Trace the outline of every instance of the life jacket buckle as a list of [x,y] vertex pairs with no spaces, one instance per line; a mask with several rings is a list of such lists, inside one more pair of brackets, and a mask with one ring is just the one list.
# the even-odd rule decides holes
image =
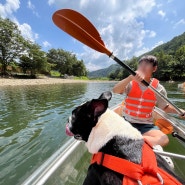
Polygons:
[[164,185],[164,181],[162,177],[158,172],[157,175],[157,176],[162,185]]
[[138,185],[143,185],[141,181],[139,180],[137,180]]
[[[157,177],[159,180],[161,184],[162,185],[164,185],[164,181],[162,177],[159,173],[155,174],[157,175]],[[138,185],[143,185],[141,181],[142,180],[137,180]]]

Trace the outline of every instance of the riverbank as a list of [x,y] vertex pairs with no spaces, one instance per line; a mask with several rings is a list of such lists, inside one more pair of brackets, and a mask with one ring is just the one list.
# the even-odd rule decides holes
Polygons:
[[72,83],[84,83],[95,82],[93,83],[100,82],[106,82],[108,83],[113,81],[109,81],[93,80],[79,80],[67,79],[55,78],[51,78],[35,79],[12,79],[0,78],[0,87],[5,86],[13,86],[30,85],[28,86],[33,85],[44,85],[55,84]]

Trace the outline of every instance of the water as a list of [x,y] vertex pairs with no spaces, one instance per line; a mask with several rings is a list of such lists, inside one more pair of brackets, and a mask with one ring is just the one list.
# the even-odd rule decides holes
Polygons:
[[[49,85],[33,86],[11,87],[1,87],[0,90],[0,162],[0,185],[11,185],[20,184],[27,177],[61,146],[69,139],[65,134],[65,124],[68,117],[72,110],[81,103],[93,98],[97,98],[104,91],[111,90],[115,83],[81,83],[77,84],[69,84]],[[170,84],[166,83],[165,86],[168,92],[168,96],[173,103],[182,108],[185,109],[185,93],[182,91],[177,89],[177,84]],[[113,95],[113,98],[110,103],[110,107],[120,102],[125,96]]]

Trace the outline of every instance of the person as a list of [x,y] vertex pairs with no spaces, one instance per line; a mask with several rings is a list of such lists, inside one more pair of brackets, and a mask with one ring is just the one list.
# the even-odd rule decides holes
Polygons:
[[152,77],[153,73],[157,71],[158,62],[156,57],[151,55],[146,55],[141,58],[138,62],[138,67],[135,76],[131,75],[121,81],[114,86],[113,92],[121,94],[126,93],[126,96],[124,104],[123,113],[123,117],[129,122],[136,128],[140,131],[144,138],[145,138],[154,146],[158,145],[163,146],[167,145],[169,141],[167,135],[160,131],[158,127],[154,125],[153,121],[152,112],[155,106],[156,106],[168,113],[177,113],[173,106],[170,105],[165,101],[158,95],[154,93],[154,92],[140,82],[144,80],[151,84],[158,91],[166,97],[167,97],[167,93],[164,87],[160,84],[158,80]]

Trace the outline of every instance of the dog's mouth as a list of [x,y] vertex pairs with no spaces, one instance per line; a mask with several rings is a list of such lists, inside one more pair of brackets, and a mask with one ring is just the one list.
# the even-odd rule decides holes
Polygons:
[[66,124],[66,135],[70,136],[74,136],[74,134],[70,131],[69,124]]

